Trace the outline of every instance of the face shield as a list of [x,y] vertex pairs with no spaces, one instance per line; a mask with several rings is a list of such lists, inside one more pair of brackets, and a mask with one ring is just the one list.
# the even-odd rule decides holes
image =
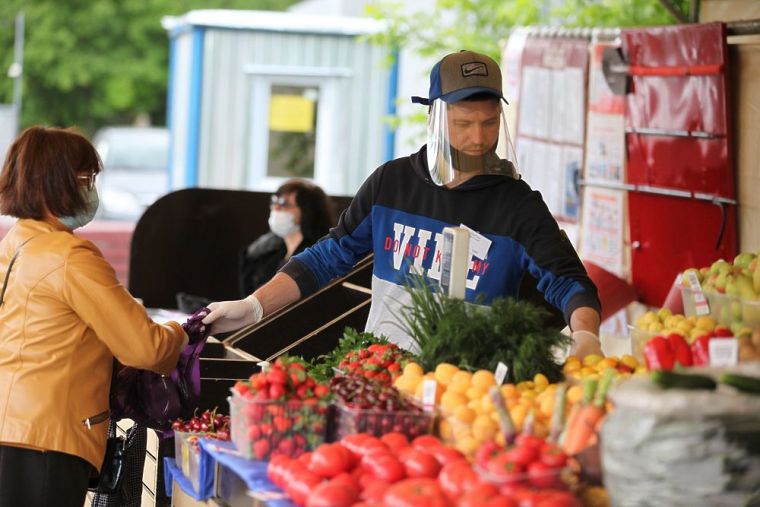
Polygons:
[[456,186],[476,175],[492,174],[518,178],[517,162],[504,111],[504,101],[494,97],[488,97],[481,100],[464,100],[453,103],[448,103],[441,99],[431,100],[427,134],[427,158],[429,173],[433,182],[440,186]]

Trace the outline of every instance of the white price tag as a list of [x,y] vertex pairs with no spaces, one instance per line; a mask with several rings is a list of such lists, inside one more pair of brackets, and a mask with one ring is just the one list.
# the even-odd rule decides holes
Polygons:
[[459,226],[466,229],[470,232],[469,245],[469,250],[470,258],[474,256],[475,257],[482,260],[486,259],[489,250],[491,245],[492,241],[476,231],[463,224]]
[[732,337],[730,338],[716,338],[710,339],[709,344],[710,366],[715,367],[736,366],[738,362],[738,341]]
[[424,409],[429,411],[433,409],[435,405],[437,384],[436,380],[432,379],[425,379],[423,385],[423,397],[422,401]]
[[710,312],[709,304],[703,292],[702,291],[700,283],[694,271],[689,271],[686,275],[693,294],[695,305],[695,311],[697,315],[708,315]]
[[497,366],[494,374],[497,385],[503,384],[505,378],[508,372],[508,368],[506,364],[500,361]]

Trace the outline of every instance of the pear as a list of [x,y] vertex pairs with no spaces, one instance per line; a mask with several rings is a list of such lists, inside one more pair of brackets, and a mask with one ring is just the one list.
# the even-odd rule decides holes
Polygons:
[[710,270],[711,274],[720,274],[727,273],[731,270],[731,266],[728,262],[723,259],[719,259],[721,260],[716,261],[710,266]]
[[760,267],[756,266],[754,270],[753,277],[753,287],[756,293],[760,294]]
[[728,271],[719,272],[715,280],[714,286],[717,291],[721,293],[725,293],[726,288],[728,281]]
[[[734,278],[734,284],[737,289],[739,297],[745,300],[749,301],[753,301],[757,298],[757,294],[753,286],[753,280],[748,276],[743,274]],[[728,294],[728,287],[727,292]]]
[[737,255],[735,258],[733,263],[735,267],[738,267],[743,269],[748,267],[751,262],[756,258],[755,254],[750,252],[745,252]]

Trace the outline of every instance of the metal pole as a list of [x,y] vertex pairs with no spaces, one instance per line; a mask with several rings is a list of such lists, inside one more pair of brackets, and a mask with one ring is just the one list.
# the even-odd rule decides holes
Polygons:
[[9,73],[14,80],[13,97],[13,101],[16,118],[16,130],[19,130],[22,102],[22,90],[23,64],[24,54],[23,56],[24,42],[25,16],[22,10],[16,14],[15,23],[14,56],[14,62]]

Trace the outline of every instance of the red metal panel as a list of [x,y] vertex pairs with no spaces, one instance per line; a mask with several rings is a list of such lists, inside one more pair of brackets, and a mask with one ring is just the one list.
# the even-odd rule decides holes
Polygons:
[[[627,97],[626,111],[627,183],[706,193],[730,199],[736,196],[732,159],[728,88],[726,75],[727,53],[724,24],[711,24],[624,30],[621,44],[629,65],[653,73],[667,73],[670,67],[689,67],[698,73],[708,69],[710,73],[683,75],[636,75],[632,77],[632,92]],[[737,253],[736,206],[726,206],[722,212],[718,205],[674,197],[654,196],[631,192],[629,196],[633,283],[642,300],[650,305],[661,306],[677,272],[689,267],[704,266],[721,257],[731,259]],[[700,132],[711,138],[679,137],[673,131]],[[659,135],[642,134],[641,129],[655,130]],[[721,228],[725,229],[720,242],[716,247]]]
[[705,266],[722,256],[728,258],[726,245],[736,244],[736,213],[727,213],[724,233],[719,249],[715,248],[721,228],[722,217],[720,206],[705,202],[657,196],[631,192],[629,196],[631,241],[634,285],[642,301],[657,306],[661,306],[677,273],[686,267]]

